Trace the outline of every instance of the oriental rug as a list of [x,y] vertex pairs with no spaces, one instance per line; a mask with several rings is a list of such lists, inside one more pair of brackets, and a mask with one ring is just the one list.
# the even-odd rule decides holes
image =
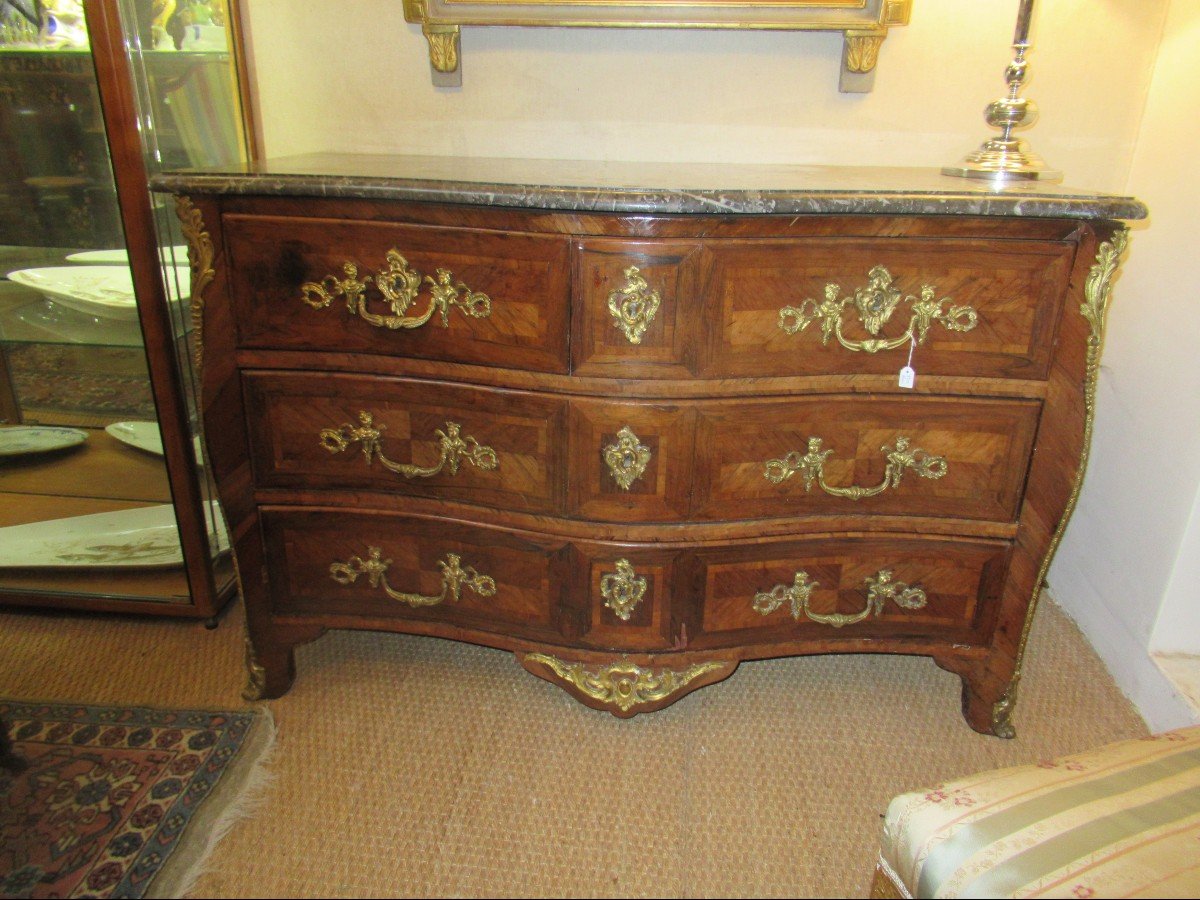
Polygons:
[[111,423],[116,420],[154,418],[155,412],[145,353],[143,347],[56,345],[27,344],[8,347],[8,366],[13,388],[25,421],[47,424],[86,426]]
[[19,773],[0,771],[0,898],[76,897],[125,898],[181,896],[198,873],[205,855],[261,788],[261,762],[273,739],[273,726],[267,711],[168,710],[137,707],[112,707],[0,700],[0,720],[7,725],[15,754],[27,764]]

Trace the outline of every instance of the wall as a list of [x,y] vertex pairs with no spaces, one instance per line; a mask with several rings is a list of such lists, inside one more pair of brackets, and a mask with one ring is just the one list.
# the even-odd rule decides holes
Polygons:
[[[463,28],[463,87],[439,90],[430,84],[426,44],[418,26],[405,23],[400,0],[342,0],[334,5],[291,0],[247,0],[246,5],[265,153],[275,156],[317,150],[574,158],[925,166],[953,163],[991,134],[981,118],[984,105],[1002,94],[1018,0],[915,0],[911,25],[893,29],[881,51],[875,91],[864,96],[837,93],[841,36],[815,33],[488,28]],[[1153,227],[1138,227],[1117,290],[1100,388],[1098,438],[1080,507],[1049,578],[1057,597],[1077,619],[1152,725],[1176,721],[1181,709],[1148,657],[1149,638],[1177,561],[1200,474],[1196,372],[1187,359],[1200,305],[1187,298],[1189,252],[1182,244],[1198,196],[1187,151],[1196,148],[1194,104],[1186,85],[1200,83],[1183,47],[1193,30],[1197,0],[1057,0],[1038,4],[1028,95],[1042,108],[1042,119],[1029,135],[1032,145],[1075,186],[1142,196],[1152,206]],[[1187,603],[1187,584],[1172,589]]]
[[[936,166],[955,161],[991,134],[981,117],[985,104],[1001,95],[1018,0],[915,0],[911,25],[892,29],[882,48],[874,93],[859,96],[837,93],[842,38],[835,34],[658,30],[465,27],[462,35],[463,87],[431,87],[426,43],[418,26],[405,23],[400,0],[340,0],[335,4],[287,0],[248,0],[247,9],[266,153],[275,156],[318,149],[601,159],[740,161]],[[1117,191],[1123,190],[1167,0],[1057,0],[1039,5],[1028,95],[1040,104],[1044,117],[1032,134],[1034,146],[1049,162],[1068,170],[1072,185]]]
[[1193,722],[1193,717],[1148,656],[1148,648],[1200,654],[1200,589],[1187,575],[1200,564],[1200,525],[1192,511],[1200,495],[1200,373],[1194,345],[1200,334],[1200,315],[1192,253],[1200,195],[1193,158],[1200,139],[1200,119],[1196,114],[1196,88],[1200,83],[1200,0],[1172,0],[1127,183],[1152,209],[1149,223],[1135,227],[1124,271],[1116,284],[1100,381],[1095,450],[1079,507],[1049,577],[1053,593],[1080,624],[1152,727],[1161,728]]
[[1200,491],[1198,489],[1189,520],[1151,638],[1150,647],[1155,652],[1200,656],[1200,561]]

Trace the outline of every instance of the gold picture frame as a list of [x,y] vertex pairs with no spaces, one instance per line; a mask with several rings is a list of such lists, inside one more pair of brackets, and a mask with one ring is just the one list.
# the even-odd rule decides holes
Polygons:
[[839,90],[856,94],[872,90],[879,51],[890,27],[908,24],[913,0],[403,0],[406,21],[420,25],[428,42],[432,81],[437,86],[459,86],[462,82],[460,31],[462,25],[618,27],[633,28],[699,28],[840,31],[844,36]]

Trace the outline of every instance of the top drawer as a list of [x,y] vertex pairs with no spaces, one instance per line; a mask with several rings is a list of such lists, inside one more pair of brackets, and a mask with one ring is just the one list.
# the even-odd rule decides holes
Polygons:
[[223,220],[239,345],[244,347],[376,353],[552,372],[567,371],[568,245],[566,238],[389,223],[229,214]]
[[683,372],[709,378],[849,374],[896,375],[910,357],[917,374],[1038,379],[1046,378],[1056,329],[1068,286],[1075,245],[1049,241],[946,238],[873,237],[869,238],[718,239],[663,242],[595,239],[582,244],[579,251],[583,313],[576,337],[578,373],[599,375],[633,371],[644,377],[677,377]]

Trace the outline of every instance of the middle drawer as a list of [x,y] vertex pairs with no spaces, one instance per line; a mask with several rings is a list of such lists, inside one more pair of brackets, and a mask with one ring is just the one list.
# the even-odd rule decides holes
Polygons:
[[353,375],[257,371],[243,375],[256,485],[265,488],[367,490],[452,500],[517,512],[547,513],[596,522],[655,523],[721,521],[812,516],[918,516],[1012,522],[1016,517],[1041,406],[1036,400],[955,397],[846,395],[662,402],[570,396],[405,379]]
[[365,489],[463,501],[519,511],[560,512],[564,493],[566,400],[555,396],[453,385],[444,383],[335,374],[256,372],[243,375],[254,475],[260,487]]

